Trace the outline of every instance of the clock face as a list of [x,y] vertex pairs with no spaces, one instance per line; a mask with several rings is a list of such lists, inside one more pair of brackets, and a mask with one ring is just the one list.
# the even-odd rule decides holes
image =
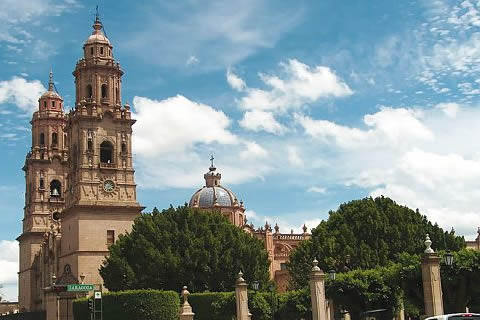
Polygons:
[[106,192],[110,192],[114,191],[115,185],[115,183],[111,180],[105,180],[104,183],[103,187]]

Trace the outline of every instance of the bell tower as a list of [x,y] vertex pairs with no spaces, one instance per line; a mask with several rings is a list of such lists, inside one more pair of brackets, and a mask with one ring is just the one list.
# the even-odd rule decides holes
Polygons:
[[50,230],[51,226],[60,224],[60,214],[65,206],[65,183],[67,171],[68,153],[66,142],[67,135],[64,130],[66,122],[63,106],[63,98],[56,92],[53,80],[53,73],[50,72],[48,91],[43,94],[39,99],[38,111],[34,112],[31,122],[32,128],[32,142],[31,149],[27,154],[24,167],[26,187],[25,196],[25,202],[22,233],[17,239],[20,245],[19,288],[19,301],[21,310],[39,310],[42,306],[41,297],[35,289],[38,280],[36,268],[33,266],[35,257],[39,252],[45,233]]
[[108,252],[108,246],[114,242],[118,235],[130,231],[135,218],[143,209],[137,201],[132,158],[132,125],[136,122],[131,118],[130,105],[121,106],[121,79],[123,72],[113,56],[113,47],[104,32],[102,24],[97,14],[93,27],[93,31],[84,44],[83,49],[83,57],[77,62],[74,72],[76,91],[75,108],[67,115],[66,130],[68,134],[69,164],[67,178],[67,187],[65,198],[65,209],[62,213],[62,231],[60,264],[62,269],[67,263],[75,278],[83,274],[87,283],[99,284],[103,283],[98,270]]

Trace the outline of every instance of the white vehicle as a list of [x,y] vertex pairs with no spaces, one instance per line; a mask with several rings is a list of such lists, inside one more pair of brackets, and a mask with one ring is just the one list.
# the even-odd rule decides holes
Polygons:
[[426,318],[425,320],[480,320],[480,314],[478,313],[457,313],[453,314],[450,314],[434,316]]

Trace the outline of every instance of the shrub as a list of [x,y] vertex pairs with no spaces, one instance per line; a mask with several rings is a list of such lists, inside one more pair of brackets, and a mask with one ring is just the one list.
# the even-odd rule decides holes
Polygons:
[[[108,320],[178,320],[179,298],[178,293],[171,291],[143,290],[131,290],[129,291],[110,292],[103,294],[103,319]],[[87,304],[87,298],[74,300],[73,306],[74,318],[80,320],[89,320],[90,316]]]
[[231,320],[236,313],[236,309],[235,292],[207,292],[203,293],[196,293],[192,294],[187,298],[195,314],[195,320]]
[[294,291],[290,291],[278,295],[278,301],[276,310],[275,315],[275,319],[280,320],[294,320],[305,319],[307,320],[312,319],[310,290],[307,286],[305,289]]

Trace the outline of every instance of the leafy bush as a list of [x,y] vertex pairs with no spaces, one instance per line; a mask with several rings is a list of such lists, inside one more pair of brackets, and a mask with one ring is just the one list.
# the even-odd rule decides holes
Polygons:
[[[103,319],[108,320],[178,320],[179,298],[178,293],[171,291],[143,290],[129,290],[131,291],[108,292],[103,295]],[[87,298],[74,300],[73,306],[74,318],[81,320],[89,320],[90,316],[87,303]]]
[[236,314],[236,309],[235,292],[207,292],[205,293],[196,293],[192,294],[187,298],[195,314],[195,320],[231,320],[232,316]]
[[295,320],[304,319],[308,320],[312,319],[311,306],[311,300],[310,289],[307,287],[301,290],[291,291],[284,293],[278,295],[278,301],[275,319],[282,320]]

